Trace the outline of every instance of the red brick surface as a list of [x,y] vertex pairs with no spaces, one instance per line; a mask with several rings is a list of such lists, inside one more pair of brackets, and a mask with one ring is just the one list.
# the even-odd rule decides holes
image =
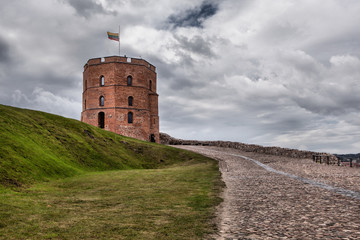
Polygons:
[[[158,95],[156,92],[157,81],[156,76],[156,68],[143,59],[139,59],[114,56],[113,57],[97,58],[88,60],[84,67],[83,78],[83,111],[81,117],[82,121],[95,126],[99,126],[98,116],[100,112],[105,112],[105,124],[104,129],[110,131],[123,135],[143,140],[149,141],[152,134],[154,134],[156,143],[159,143]],[[133,112],[133,123],[128,123],[128,113]],[[132,86],[127,86],[127,77],[132,76]],[[128,97],[133,96],[133,106],[128,106]],[[100,98],[102,95],[105,99],[104,106],[100,106]],[[104,76],[105,80],[104,86],[100,85],[101,76]],[[151,90],[150,87],[150,80],[151,82]]]

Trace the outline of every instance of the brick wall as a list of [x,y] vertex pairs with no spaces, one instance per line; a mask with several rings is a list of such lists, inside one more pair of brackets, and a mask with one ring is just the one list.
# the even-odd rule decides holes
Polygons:
[[[92,125],[99,126],[99,113],[104,113],[104,129],[123,135],[143,140],[149,141],[151,135],[155,135],[155,141],[159,143],[158,95],[156,91],[157,86],[156,68],[143,59],[129,58],[125,57],[113,56],[112,57],[98,58],[88,60],[84,67],[83,78],[83,108],[81,120]],[[128,114],[130,111],[133,115],[133,122],[128,124]],[[132,76],[132,85],[128,87],[128,76]],[[100,106],[100,96],[104,97],[104,106]],[[129,97],[133,97],[132,106],[129,105]],[[104,77],[104,85],[101,87],[101,77]]]

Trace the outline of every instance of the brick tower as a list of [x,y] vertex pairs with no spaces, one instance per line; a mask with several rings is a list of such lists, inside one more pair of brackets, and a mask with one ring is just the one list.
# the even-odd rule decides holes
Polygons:
[[157,81],[156,74],[156,68],[143,59],[131,58],[116,56],[90,59],[84,66],[83,79],[83,110],[81,116],[81,121],[119,134],[143,140],[155,142],[159,143],[158,95],[156,92]]

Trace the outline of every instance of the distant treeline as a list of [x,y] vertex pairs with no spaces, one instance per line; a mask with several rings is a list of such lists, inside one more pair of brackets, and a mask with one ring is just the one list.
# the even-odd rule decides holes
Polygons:
[[360,153],[356,153],[358,154],[334,154],[335,156],[341,159],[351,159],[349,158],[353,159],[357,159],[360,158]]

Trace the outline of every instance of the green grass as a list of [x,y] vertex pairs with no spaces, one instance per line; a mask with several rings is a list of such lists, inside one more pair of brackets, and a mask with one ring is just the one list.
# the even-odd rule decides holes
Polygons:
[[208,233],[214,231],[212,220],[216,206],[220,201],[218,193],[222,186],[216,161],[194,153],[157,144],[149,143],[125,137],[73,120],[46,113],[9,107],[0,104],[0,239],[202,239]]
[[180,162],[202,158],[198,155],[161,145],[145,142],[115,134],[78,121],[42,112],[16,108],[0,105],[0,185],[7,187],[12,187],[16,188],[29,186],[34,183],[74,176],[88,172],[127,169],[139,169],[162,168]]
[[215,227],[210,220],[213,216],[213,206],[219,203],[219,199],[215,194],[214,178],[216,174],[216,168],[212,162],[208,162],[162,169],[113,171],[93,173],[43,184],[38,184],[24,191],[16,193],[7,191],[0,194],[0,239],[201,239]]

